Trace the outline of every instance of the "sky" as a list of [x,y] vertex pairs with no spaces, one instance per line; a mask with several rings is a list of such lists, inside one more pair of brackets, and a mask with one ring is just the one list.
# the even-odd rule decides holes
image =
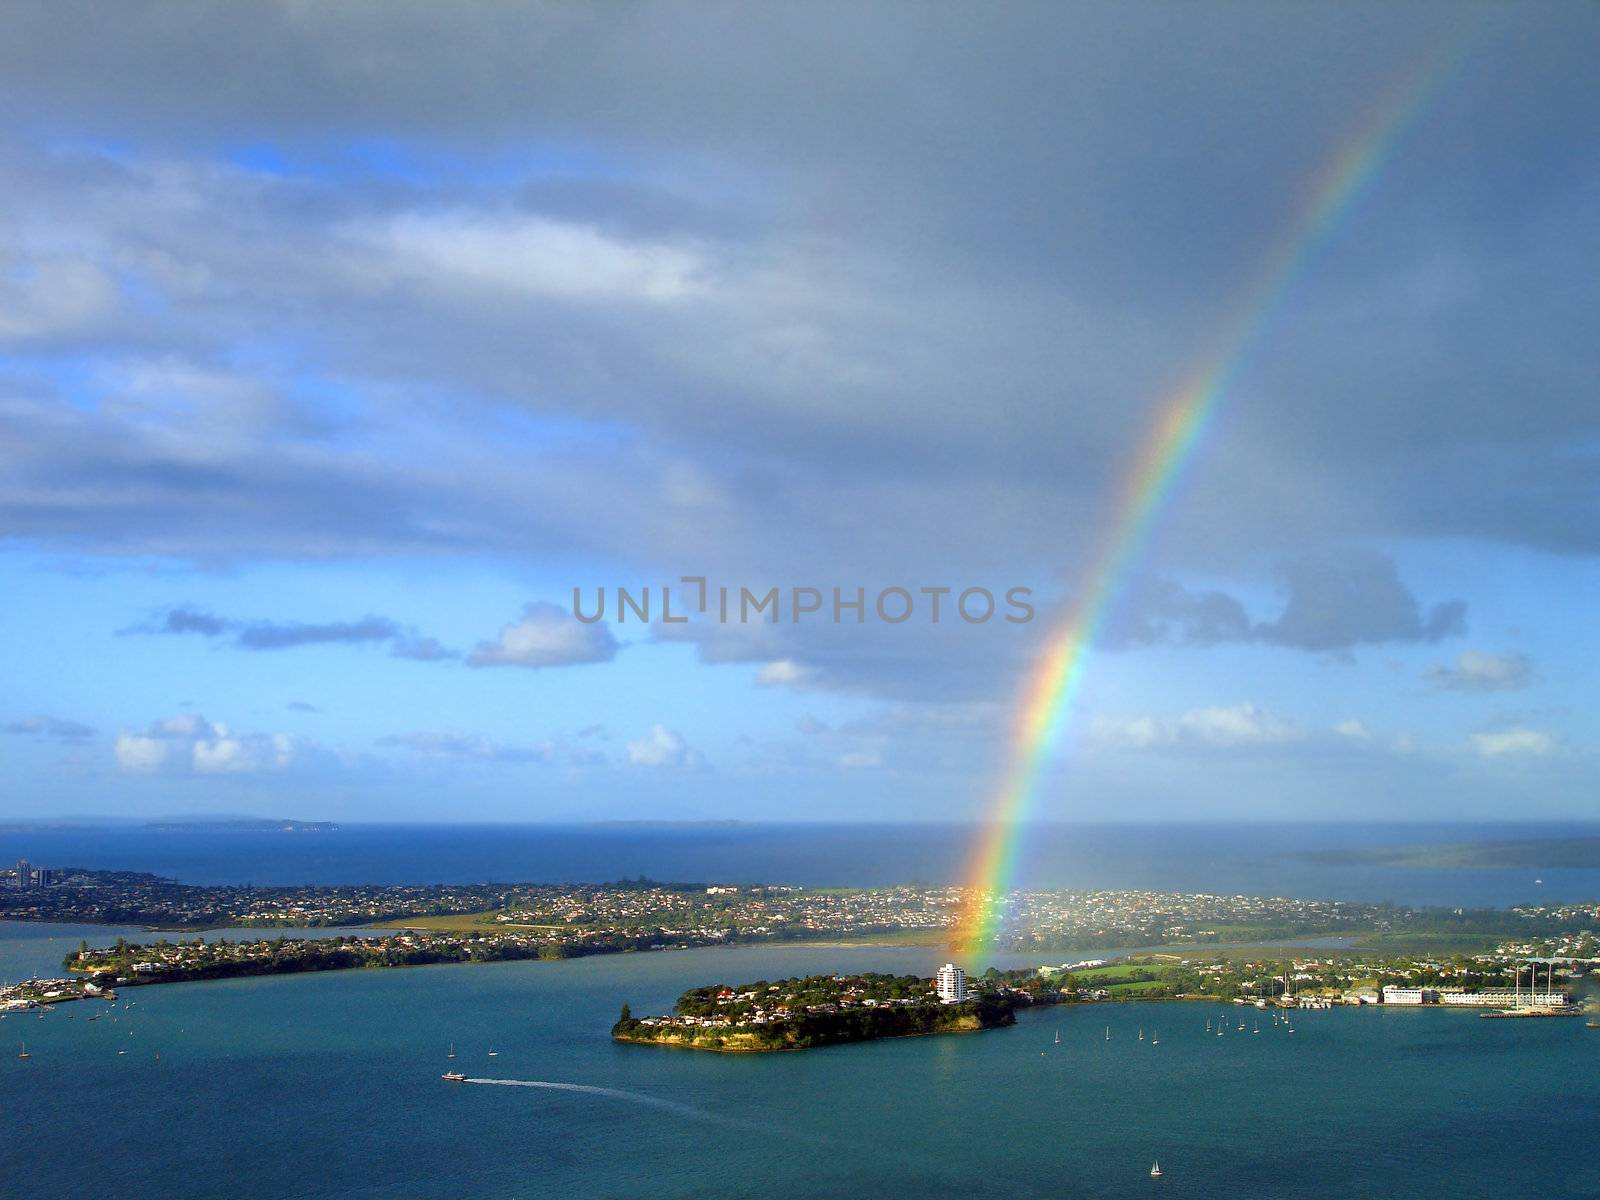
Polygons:
[[[1600,341],[1594,335],[1600,201],[1592,63],[1600,13],[1592,4],[638,4],[634,6],[13,2],[0,15],[0,818],[242,813],[349,821],[972,820],[990,807],[1030,668],[1081,590],[1160,403],[1218,346],[1230,314],[1324,167],[1387,95],[1452,46],[1460,49],[1264,324],[1120,584],[1035,810],[1047,820],[1591,818],[1600,726],[1588,693],[1600,653]],[[780,589],[780,619],[718,619],[716,588]],[[866,595],[865,619],[830,620],[832,589]],[[997,597],[985,622],[950,610],[968,587]],[[649,622],[617,609],[617,588],[654,598]],[[894,587],[914,603],[898,624],[873,608]],[[708,610],[663,623],[662,587],[680,616],[699,584]],[[793,619],[794,588],[817,588],[822,613]]]

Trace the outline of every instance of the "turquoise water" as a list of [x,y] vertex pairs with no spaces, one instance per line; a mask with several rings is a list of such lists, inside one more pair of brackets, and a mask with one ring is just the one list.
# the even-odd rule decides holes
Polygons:
[[[663,1010],[685,986],[834,969],[932,970],[929,953],[909,948],[761,947],[231,981],[126,990],[132,1009],[85,1002],[0,1023],[0,1193],[25,1196],[88,1182],[125,1194],[282,1200],[289,1197],[833,1197],[944,1192],[975,1197],[1109,1197],[1139,1188],[1185,1197],[1392,1195],[1441,1189],[1472,1197],[1535,1187],[1544,1197],[1600,1197],[1588,1159],[1600,1120],[1600,1034],[1575,1021],[1491,1022],[1462,1013],[1355,1010],[1301,1014],[1292,1036],[1266,1022],[1259,1036],[1232,1027],[1219,1039],[1202,1028],[1221,1008],[1172,1003],[1088,1005],[1026,1013],[1017,1027],[983,1034],[882,1042],[785,1055],[727,1056],[612,1044],[605,1032],[624,1000],[638,1012]],[[438,1076],[451,1065],[473,1076],[570,1084],[620,1093],[446,1084]],[[25,941],[0,928],[0,959],[44,958],[38,926]],[[35,1057],[17,1061],[13,1042],[24,1037]],[[1158,1182],[1147,1177],[1153,1157],[1168,1173]]]

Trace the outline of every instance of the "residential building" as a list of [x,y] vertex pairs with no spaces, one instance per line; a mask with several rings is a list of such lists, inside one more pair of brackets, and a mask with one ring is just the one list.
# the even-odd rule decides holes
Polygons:
[[966,998],[966,975],[962,968],[952,963],[946,963],[937,973],[936,981],[937,993],[942,1002],[949,1004],[959,1003]]

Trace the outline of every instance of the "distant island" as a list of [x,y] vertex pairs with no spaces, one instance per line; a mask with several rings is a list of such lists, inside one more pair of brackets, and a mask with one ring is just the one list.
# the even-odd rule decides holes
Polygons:
[[1600,866],[1600,837],[1571,837],[1573,838],[1504,840],[1466,843],[1352,847],[1305,851],[1297,855],[1302,861],[1331,866],[1390,866],[1432,869],[1591,869]]
[[90,830],[180,832],[326,832],[340,828],[335,822],[237,815],[216,815],[199,814],[160,817],[144,820],[105,815],[90,815],[49,819],[0,822],[0,833],[15,834]]
[[610,1033],[616,1041],[736,1053],[789,1051],[885,1038],[979,1031],[1014,1024],[1016,1008],[1066,999],[1033,972],[992,973],[970,987],[958,970],[959,983],[942,988],[936,979],[907,975],[872,974],[811,976],[691,989],[679,997],[671,1014],[635,1020],[626,1004]]
[[190,818],[175,818],[147,821],[143,826],[146,830],[165,832],[332,832],[340,827],[333,821],[310,821],[294,819],[248,817],[210,817],[198,816]]

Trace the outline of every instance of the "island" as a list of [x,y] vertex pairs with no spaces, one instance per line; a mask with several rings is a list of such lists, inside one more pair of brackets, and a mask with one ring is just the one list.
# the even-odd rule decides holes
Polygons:
[[789,1051],[886,1038],[972,1032],[1014,1024],[1018,1007],[1056,1003],[1067,998],[1032,972],[993,972],[969,987],[958,969],[959,984],[911,975],[867,974],[810,976],[694,988],[680,995],[671,1014],[635,1019],[626,1004],[610,1033],[616,1041],[736,1053]]

